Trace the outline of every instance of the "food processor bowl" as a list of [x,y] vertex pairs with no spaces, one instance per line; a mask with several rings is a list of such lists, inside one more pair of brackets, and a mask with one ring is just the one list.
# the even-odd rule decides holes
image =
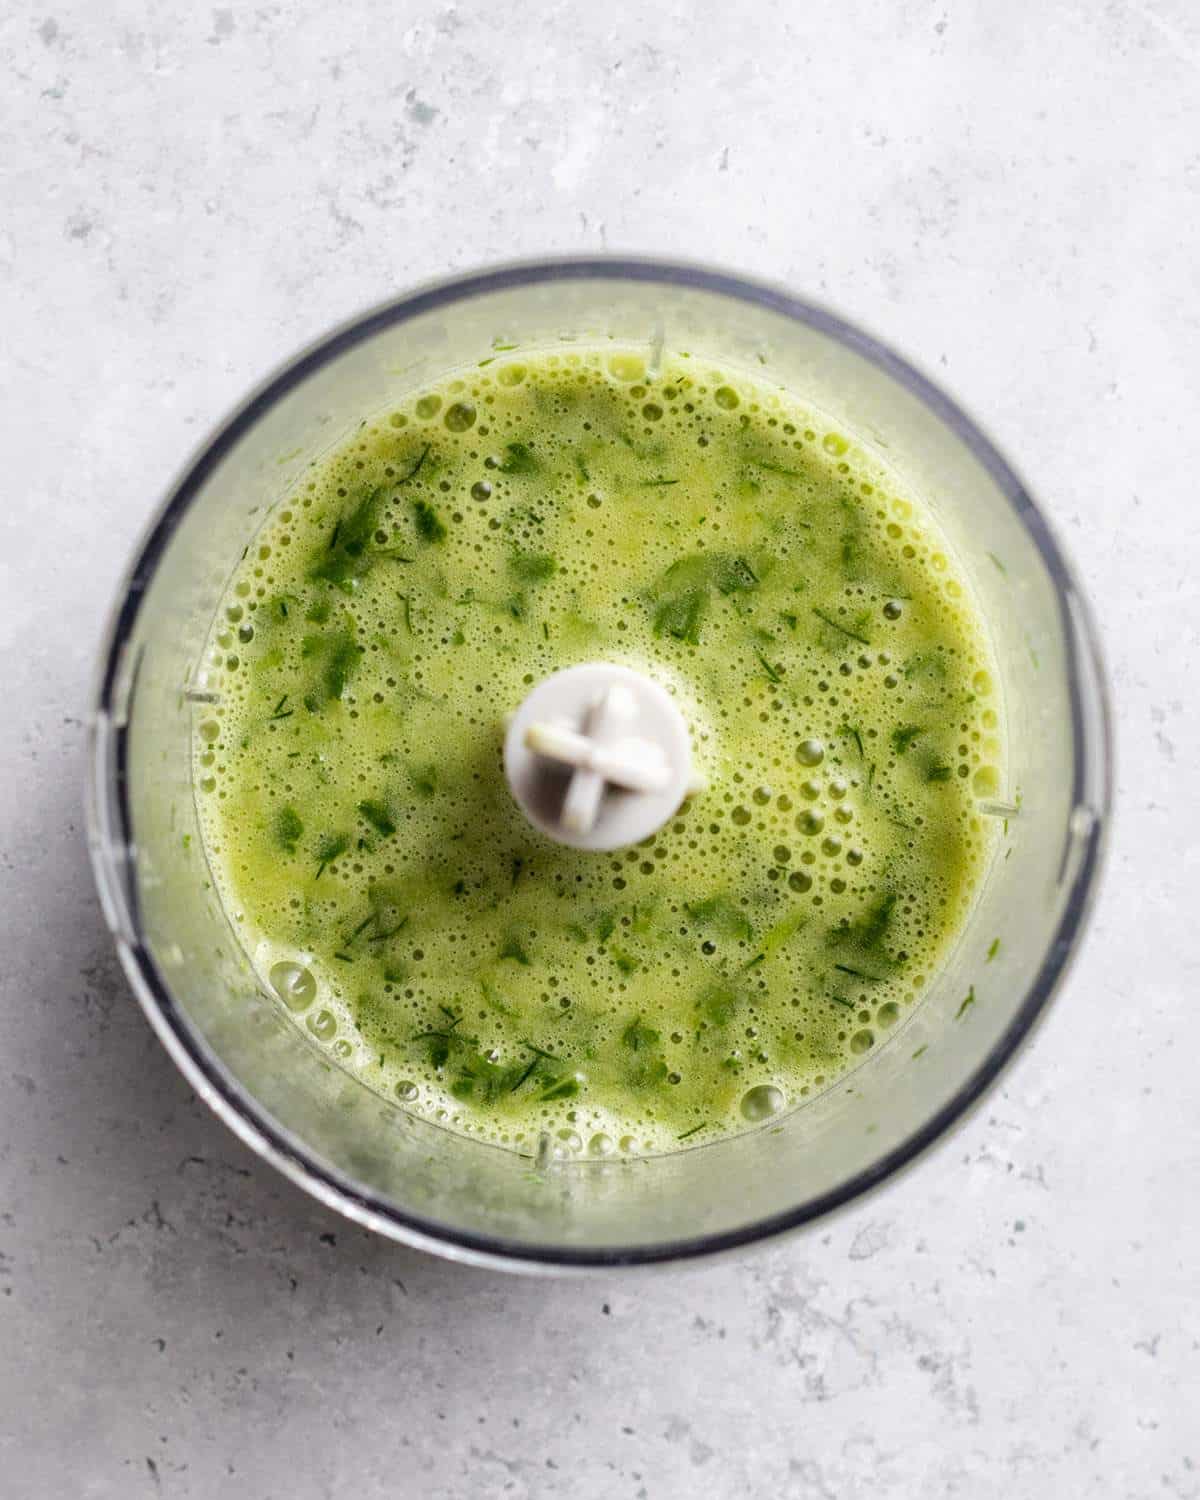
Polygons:
[[[352,1222],[455,1259],[525,1270],[558,1270],[679,1260],[732,1249],[810,1224],[888,1179],[959,1121],[995,1080],[1042,1013],[1080,940],[1098,875],[1110,806],[1110,729],[1096,632],[1069,563],[1020,479],[962,408],[897,354],[825,308],[768,285],[694,265],[616,258],[523,263],[438,282],[365,313],[291,360],[216,429],[172,487],[136,553],[107,631],[91,725],[89,839],[101,900],[126,974],[153,1027],[195,1090],[252,1149]],[[739,1136],[653,1158],[561,1161],[545,1150],[533,1158],[453,1133],[374,1092],[312,1043],[255,975],[216,896],[197,820],[192,783],[192,722],[208,700],[196,667],[229,575],[271,506],[366,415],[387,409],[423,383],[510,349],[549,351],[601,344],[640,352],[653,372],[665,348],[788,390],[877,453],[929,507],[972,585],[994,640],[1009,747],[1005,786],[979,811],[1004,823],[1004,835],[955,950],[903,1024],[857,1066],[797,1108]]]

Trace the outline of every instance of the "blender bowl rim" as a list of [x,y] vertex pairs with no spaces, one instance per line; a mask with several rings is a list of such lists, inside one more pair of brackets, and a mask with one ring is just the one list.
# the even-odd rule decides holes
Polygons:
[[[805,1226],[864,1196],[910,1165],[979,1104],[1041,1017],[1078,949],[1097,890],[1113,800],[1111,715],[1099,636],[1089,604],[1048,522],[1007,460],[970,414],[912,362],[826,305],[764,280],[672,258],[588,255],[524,259],[426,282],[349,318],[284,361],[230,412],[193,451],[148,523],[122,579],[101,643],[90,728],[87,810],[89,852],[106,920],[131,987],[156,1034],[193,1089],[243,1142],[307,1192],[352,1221],[404,1243],[451,1259],[500,1268],[553,1272],[658,1264],[728,1253]],[[1072,807],[1088,810],[1081,850],[1059,922],[1025,997],[988,1054],[929,1118],[878,1159],[823,1194],[733,1229],[626,1247],[583,1248],[566,1243],[541,1245],[449,1227],[361,1189],[345,1172],[323,1161],[240,1085],[178,1006],[141,932],[135,879],[123,884],[115,851],[132,858],[133,833],[124,733],[105,738],[104,726],[123,728],[121,698],[130,699],[138,663],[126,661],[143,600],[174,531],[207,477],[267,410],[331,360],[386,329],[469,298],[551,282],[607,280],[682,287],[767,309],[817,330],[884,371],[952,431],[990,475],[1030,537],[1054,585],[1063,631],[1072,726]]]

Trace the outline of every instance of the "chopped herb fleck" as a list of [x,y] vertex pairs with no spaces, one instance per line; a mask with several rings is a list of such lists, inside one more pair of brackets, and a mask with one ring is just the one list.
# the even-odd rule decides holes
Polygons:
[[353,507],[336,521],[327,546],[310,567],[308,577],[314,581],[326,582],[348,594],[355,593],[374,562],[372,548],[386,496],[384,487],[374,487],[363,492]]
[[655,610],[653,628],[657,636],[666,635],[693,645],[700,644],[700,626],[707,607],[707,592],[698,589],[685,591],[662,602]]
[[885,976],[868,972],[862,969],[839,963],[834,965],[835,970],[872,982],[881,982]]
[[431,450],[431,445],[426,444],[417,458],[412,468],[396,484],[404,485],[415,479],[420,472]]
[[420,537],[428,543],[435,544],[442,542],[447,535],[447,531],[435,508],[422,497],[411,502],[415,526]]
[[554,1082],[538,1096],[541,1102],[549,1102],[555,1100],[575,1097],[579,1092],[579,1083],[574,1077],[568,1076]]
[[834,928],[828,935],[828,943],[836,952],[835,966],[873,979],[885,978],[896,971],[897,963],[888,950],[887,941],[894,920],[897,897],[894,892],[889,892],[863,908],[857,919]]
[[350,839],[347,834],[324,834],[317,844],[316,855],[318,866],[315,879],[319,879],[327,867],[343,854],[350,847]]
[[438,789],[438,774],[437,767],[432,764],[410,767],[409,774],[409,781],[414,793],[422,797],[432,797]]
[[719,934],[743,941],[749,941],[753,935],[752,926],[748,918],[728,895],[718,893],[701,901],[684,904],[684,910],[694,923],[702,929],[715,931]]
[[812,606],[812,613],[829,626],[843,635],[863,645],[871,645],[871,640],[860,632],[842,624],[837,620],[817,606]]
[[509,475],[533,474],[541,468],[540,462],[534,452],[527,444],[518,441],[505,444],[505,457],[499,466],[499,472]]
[[645,1025],[639,1015],[628,1024],[621,1034],[622,1044],[633,1051],[655,1048],[661,1041],[661,1033],[655,1029]]
[[741,996],[733,986],[727,983],[714,983],[703,990],[697,1001],[697,1008],[702,1019],[715,1026],[725,1026],[732,1020],[741,1000]]
[[389,837],[397,831],[397,826],[386,805],[379,801],[366,800],[359,802],[357,810],[382,837]]
[[534,584],[544,582],[553,576],[557,570],[557,560],[550,554],[517,552],[509,558],[509,569],[520,582]]
[[372,910],[358,925],[350,935],[346,942],[346,948],[351,947],[364,930],[375,922],[377,915],[376,911]]
[[523,966],[528,966],[532,963],[527,951],[519,938],[513,934],[509,934],[504,939],[498,955],[500,960],[513,960]]
[[296,811],[290,805],[283,807],[277,812],[274,823],[274,834],[277,844],[288,853],[294,853],[304,830],[302,821]]
[[904,754],[923,732],[922,726],[911,724],[905,724],[897,727],[891,734],[891,743],[894,750],[897,754]]
[[348,630],[339,629],[305,637],[301,642],[301,657],[314,663],[318,671],[304,699],[304,705],[310,712],[317,713],[325,704],[342,698],[352,674],[359,662],[362,652],[352,632]]
[[[409,915],[403,915],[395,924],[372,935],[368,940],[369,945],[378,945],[389,941],[407,926],[409,919]],[[381,920],[378,915],[376,921]],[[387,975],[385,970],[385,979]]]
[[650,596],[654,606],[653,622],[656,635],[667,635],[696,646],[700,641],[700,629],[713,592],[727,596],[756,589],[760,581],[758,574],[746,557],[719,553],[710,554],[701,552],[678,559],[662,576]]
[[751,457],[747,460],[752,467],[783,477],[793,479],[801,479],[805,476],[799,472],[785,467],[772,461]]
[[539,1064],[540,1059],[538,1054],[535,1050],[528,1063],[509,1087],[509,1092],[516,1092],[531,1076]]
[[721,594],[726,595],[753,590],[760,584],[760,578],[747,559],[741,556],[732,556],[724,554],[718,554],[713,557],[713,581]]

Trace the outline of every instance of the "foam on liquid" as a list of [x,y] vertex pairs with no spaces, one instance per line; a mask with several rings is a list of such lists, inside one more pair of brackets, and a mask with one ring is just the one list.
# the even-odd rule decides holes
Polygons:
[[[652,380],[638,354],[595,350],[498,359],[418,393],[404,407],[368,420],[278,504],[231,579],[203,663],[220,701],[196,716],[195,781],[207,854],[228,912],[257,970],[316,1042],[377,1090],[454,1129],[528,1152],[547,1131],[564,1154],[671,1150],[747,1128],[816,1093],[868,1055],[919,999],[965,919],[992,850],[992,825],[975,807],[1002,785],[1004,754],[991,648],[971,595],[930,515],[876,459],[786,394],[680,354]],[[667,684],[692,727],[695,761],[710,784],[646,845],[608,855],[571,851],[531,830],[510,798],[500,765],[504,718],[542,676],[584,660],[623,662]]]

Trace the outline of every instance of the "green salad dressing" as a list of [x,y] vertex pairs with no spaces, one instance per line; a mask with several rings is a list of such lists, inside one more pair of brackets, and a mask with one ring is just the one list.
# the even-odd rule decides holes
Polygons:
[[[815,1094],[880,1044],[922,994],[964,921],[991,853],[994,823],[976,808],[1001,785],[1004,750],[990,646],[969,592],[928,513],[875,458],[785,393],[679,354],[652,377],[637,354],[589,350],[490,360],[365,423],[278,504],[232,577],[206,650],[204,671],[219,700],[197,716],[194,775],[208,856],[226,908],[256,969],[318,1043],[372,1086],[451,1128],[529,1152],[545,1131],[565,1152],[663,1151],[732,1133]],[[511,798],[502,771],[503,723],[537,681],[560,668],[595,659],[629,665],[668,686],[686,717],[706,787],[643,846],[599,855],[563,847],[533,831]]]

